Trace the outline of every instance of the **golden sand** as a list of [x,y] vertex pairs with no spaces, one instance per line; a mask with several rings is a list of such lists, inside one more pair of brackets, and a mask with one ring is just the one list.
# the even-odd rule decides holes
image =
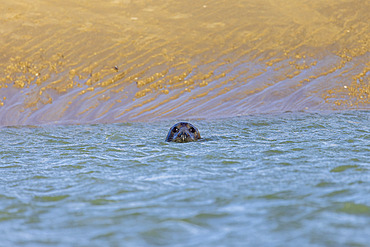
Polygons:
[[8,1],[0,0],[0,125],[10,125],[52,123],[84,123],[158,120],[173,118],[211,118],[270,112],[369,109],[370,75],[370,1],[295,1],[291,0],[233,1],[143,1],[117,0],[109,1],[61,0]]

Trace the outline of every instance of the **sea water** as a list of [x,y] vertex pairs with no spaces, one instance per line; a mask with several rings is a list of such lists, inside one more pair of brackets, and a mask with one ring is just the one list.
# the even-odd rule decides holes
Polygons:
[[164,141],[168,130],[175,121],[85,125],[59,125],[7,127],[0,128],[0,246],[368,246],[370,233],[370,177],[369,164],[370,138],[369,111],[343,112],[263,114],[235,118],[191,121],[200,131],[203,140],[189,143],[168,143]]

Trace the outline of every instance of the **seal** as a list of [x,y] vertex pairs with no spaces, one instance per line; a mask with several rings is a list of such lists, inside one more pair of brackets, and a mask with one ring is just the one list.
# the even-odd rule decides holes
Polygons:
[[182,142],[180,143],[186,142],[190,142],[195,141],[201,138],[200,134],[198,130],[195,126],[190,123],[184,122],[179,122],[171,127],[166,138],[167,143],[168,142]]

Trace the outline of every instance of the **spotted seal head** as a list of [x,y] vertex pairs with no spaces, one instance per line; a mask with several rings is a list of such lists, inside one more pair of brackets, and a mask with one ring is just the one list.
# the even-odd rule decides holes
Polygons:
[[179,122],[171,127],[166,138],[167,143],[168,142],[188,142],[195,141],[201,138],[200,134],[197,128],[193,125],[189,123],[185,122]]

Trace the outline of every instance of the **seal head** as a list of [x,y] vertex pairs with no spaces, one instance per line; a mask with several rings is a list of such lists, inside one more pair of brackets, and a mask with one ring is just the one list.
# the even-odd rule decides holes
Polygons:
[[180,122],[171,127],[166,138],[167,143],[168,142],[188,142],[195,141],[201,138],[200,134],[197,128],[193,125],[189,123],[185,122]]

